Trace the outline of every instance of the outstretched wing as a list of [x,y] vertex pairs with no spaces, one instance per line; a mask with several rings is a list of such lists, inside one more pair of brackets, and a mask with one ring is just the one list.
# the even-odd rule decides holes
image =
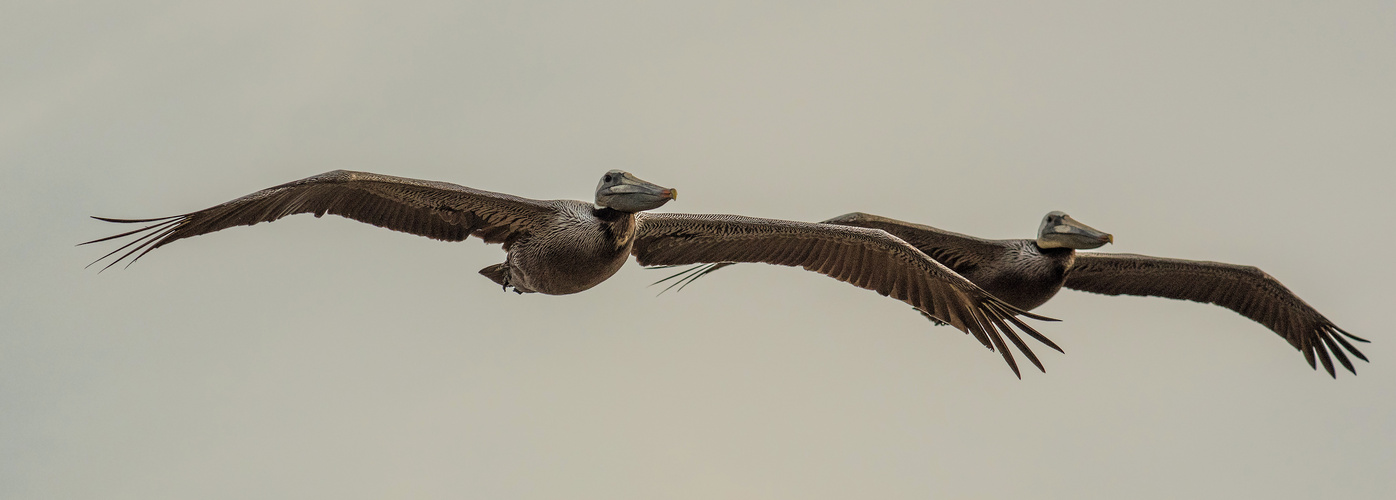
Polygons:
[[480,190],[443,182],[427,181],[361,172],[337,170],[262,190],[210,208],[181,215],[150,219],[118,219],[93,217],[103,221],[119,223],[153,223],[139,229],[83,243],[90,244],[135,235],[136,239],[96,260],[94,264],[119,253],[104,269],[130,258],[128,265],[150,251],[177,240],[233,227],[273,221],[292,214],[312,213],[317,217],[330,213],[389,229],[446,241],[461,241],[473,234],[491,243],[509,243],[520,234],[546,221],[555,211],[548,202]]
[[999,351],[1015,373],[1020,375],[1016,364],[1003,339],[1005,335],[1042,371],[1042,364],[1012,328],[1011,324],[1041,342],[1059,351],[1059,347],[1016,317],[1022,315],[1040,319],[1051,319],[1024,312],[994,297],[905,242],[881,230],[727,215],[661,214],[640,213],[633,252],[640,264],[648,266],[722,262],[756,262],[801,267],[905,302],[974,336],[990,349]]
[[[854,212],[825,220],[820,223],[880,229],[910,244],[957,273],[964,274],[969,270],[1001,257],[1005,249],[1004,241],[990,240],[943,230],[933,227],[860,212]],[[663,291],[676,287],[680,290],[699,278],[735,263],[722,262],[691,267],[661,280],[655,284],[673,280]]]
[[1368,342],[1339,328],[1275,279],[1256,267],[1212,262],[1162,258],[1131,254],[1077,253],[1074,267],[1069,272],[1065,286],[1076,290],[1111,295],[1155,296],[1214,304],[1230,309],[1264,325],[1284,338],[1304,355],[1309,364],[1316,368],[1316,357],[1331,376],[1336,376],[1330,353],[1350,372],[1356,371],[1343,350],[1364,361],[1368,359],[1344,337],[1361,342]]

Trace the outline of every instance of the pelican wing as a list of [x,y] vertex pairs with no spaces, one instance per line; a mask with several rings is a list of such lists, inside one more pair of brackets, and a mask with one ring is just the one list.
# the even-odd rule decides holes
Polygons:
[[[1003,241],[989,240],[943,230],[925,225],[912,223],[861,212],[854,212],[820,222],[826,224],[880,229],[912,245],[932,258],[959,273],[963,273],[967,269],[990,263],[1001,257],[1006,248]],[[699,278],[736,262],[720,262],[695,266],[669,276],[656,283],[674,280],[664,291],[676,287],[680,290]]]
[[999,351],[1015,373],[1020,375],[1016,364],[1003,339],[1005,335],[1042,371],[1042,364],[1011,327],[1010,323],[1044,344],[1061,351],[1054,343],[1014,316],[1024,315],[1038,319],[1050,319],[1027,313],[999,300],[905,242],[881,230],[727,215],[667,214],[640,213],[633,252],[640,264],[648,266],[724,262],[755,262],[802,267],[902,301],[974,336],[990,349]]
[[1065,286],[1076,290],[1111,295],[1155,296],[1214,304],[1230,309],[1264,325],[1284,338],[1304,355],[1310,365],[1316,368],[1315,357],[1319,360],[1330,375],[1336,376],[1330,353],[1349,371],[1356,373],[1344,350],[1365,362],[1366,357],[1345,338],[1367,342],[1342,330],[1268,274],[1255,267],[1212,262],[1162,258],[1130,254],[1078,253],[1074,266],[1068,275]]
[[149,251],[177,240],[233,227],[273,221],[292,214],[312,213],[317,217],[330,213],[389,229],[446,241],[461,241],[473,234],[491,243],[509,243],[521,233],[546,222],[555,209],[547,202],[480,190],[443,182],[427,181],[361,172],[338,170],[262,190],[210,208],[181,215],[151,219],[118,219],[95,217],[100,220],[119,223],[153,223],[139,229],[84,243],[95,243],[137,234],[137,238],[94,262],[120,254],[103,269],[129,258],[132,263]]

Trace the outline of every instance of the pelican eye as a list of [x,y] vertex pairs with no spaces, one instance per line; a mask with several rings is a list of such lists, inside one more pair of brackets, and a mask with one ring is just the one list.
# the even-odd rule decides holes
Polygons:
[[608,174],[603,177],[603,182],[612,182],[612,180],[613,180],[611,175]]

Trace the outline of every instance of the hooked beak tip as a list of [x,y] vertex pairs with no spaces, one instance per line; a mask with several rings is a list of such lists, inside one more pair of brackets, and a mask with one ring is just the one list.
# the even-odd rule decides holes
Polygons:
[[661,191],[661,195],[668,198],[672,200],[677,200],[677,190],[672,188],[667,188]]

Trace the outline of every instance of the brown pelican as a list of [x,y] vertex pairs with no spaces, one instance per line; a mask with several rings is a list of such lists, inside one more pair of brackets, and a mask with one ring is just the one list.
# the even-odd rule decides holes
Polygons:
[[[826,220],[825,224],[881,229],[903,240],[998,297],[1023,310],[1031,310],[1051,299],[1063,286],[1076,290],[1111,295],[1153,296],[1215,304],[1237,312],[1273,330],[1301,352],[1314,369],[1316,357],[1330,375],[1336,377],[1330,351],[1346,369],[1355,374],[1355,369],[1343,350],[1364,361],[1368,359],[1345,338],[1361,342],[1369,342],[1342,330],[1271,276],[1255,267],[1214,262],[1162,258],[1131,254],[1077,253],[1113,242],[1113,236],[1076,221],[1064,212],[1052,211],[1043,218],[1036,239],[989,240],[865,213],[852,213]],[[679,278],[669,286],[681,288],[698,278],[733,262],[699,265],[660,281]]]
[[642,265],[677,265],[718,262],[759,262],[805,268],[904,301],[928,315],[975,336],[983,345],[999,352],[1017,375],[1019,370],[1003,339],[1004,335],[1039,368],[1043,366],[1009,324],[1061,352],[1060,348],[1015,316],[1051,320],[1024,312],[993,296],[910,245],[880,229],[774,220],[730,215],[644,214],[676,198],[676,191],[646,182],[618,169],[605,173],[597,187],[594,203],[568,200],[534,200],[446,183],[339,170],[276,186],[201,211],[154,219],[97,219],[117,223],[152,223],[146,227],[85,243],[95,243],[132,235],[136,239],[98,259],[94,264],[119,253],[103,270],[129,258],[132,263],[150,251],[177,240],[237,226],[268,222],[297,213],[332,214],[390,229],[447,241],[461,241],[473,234],[488,243],[502,243],[507,255],[504,262],[481,269],[481,274],[518,293],[570,294],[588,289],[614,275],[632,253]]

